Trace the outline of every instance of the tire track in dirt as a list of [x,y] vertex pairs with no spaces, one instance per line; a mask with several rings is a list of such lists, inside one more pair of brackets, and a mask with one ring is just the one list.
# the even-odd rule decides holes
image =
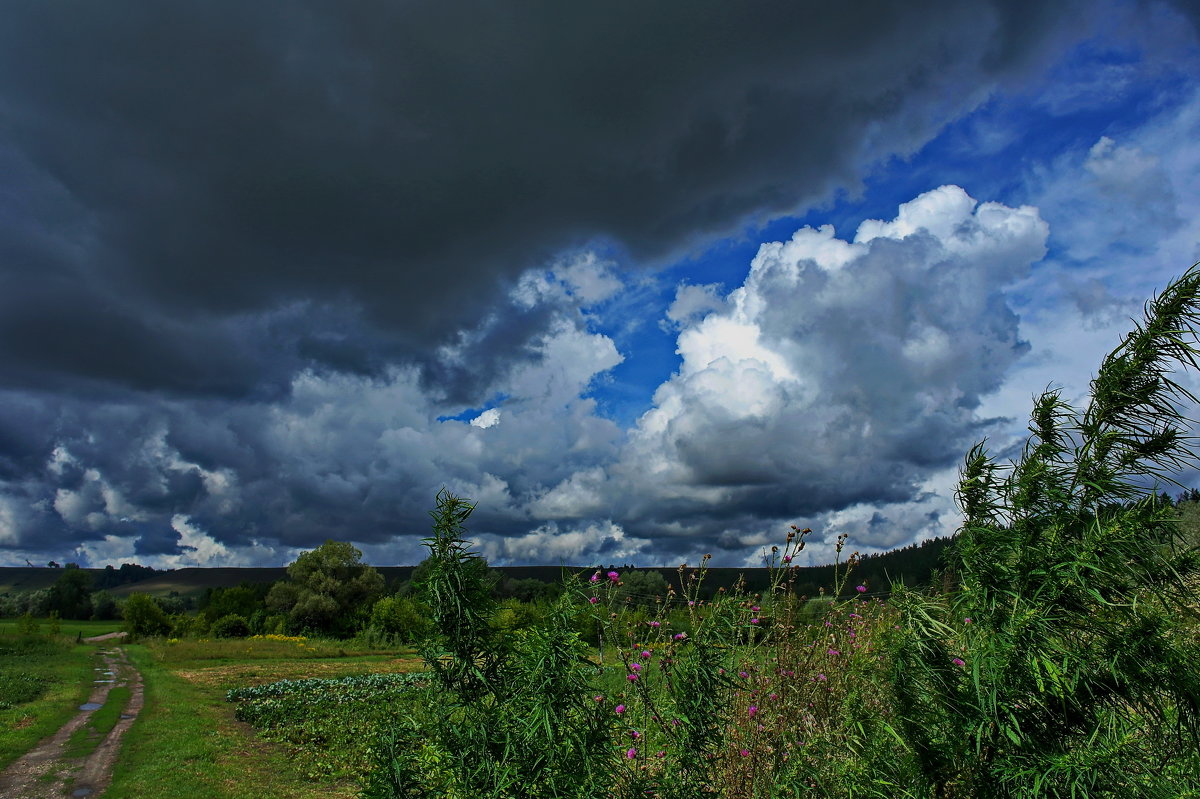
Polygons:
[[[133,723],[144,704],[144,693],[141,675],[129,662],[122,649],[102,650],[103,671],[111,672],[112,680],[98,680],[86,706],[52,736],[43,741],[0,773],[0,799],[62,799],[66,797],[99,797],[109,785],[122,738]],[[130,690],[130,698],[116,724],[88,755],[81,757],[71,757],[66,748],[73,734],[87,723],[95,710],[104,705],[112,688],[126,685]],[[101,636],[88,642],[98,642],[117,636]]]

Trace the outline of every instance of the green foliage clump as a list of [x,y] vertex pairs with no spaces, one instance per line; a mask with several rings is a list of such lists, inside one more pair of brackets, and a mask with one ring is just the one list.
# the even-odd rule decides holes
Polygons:
[[18,705],[32,701],[42,696],[46,688],[46,682],[41,675],[25,671],[6,669],[0,669],[0,709],[10,709]]
[[302,553],[288,568],[288,580],[275,583],[266,599],[268,608],[274,612],[286,614],[292,631],[322,633],[348,637],[361,625],[372,602],[383,591],[384,579],[375,569],[361,562],[362,552],[349,543],[329,540],[315,549]]
[[251,631],[249,623],[245,617],[235,614],[229,614],[218,619],[211,625],[210,634],[215,638],[244,638],[250,635]]
[[49,590],[49,609],[58,613],[61,618],[72,619],[91,619],[93,612],[91,592],[92,586],[92,575],[74,564],[69,564]]
[[403,644],[410,644],[422,640],[432,629],[429,608],[413,597],[409,596],[386,596],[378,600],[372,608],[368,628],[368,635],[376,641]]
[[122,606],[122,613],[125,623],[125,630],[133,637],[154,637],[168,634],[172,626],[170,618],[152,596],[142,593],[132,593]]

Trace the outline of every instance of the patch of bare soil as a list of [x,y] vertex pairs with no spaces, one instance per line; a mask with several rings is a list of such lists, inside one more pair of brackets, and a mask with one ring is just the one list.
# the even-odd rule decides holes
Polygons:
[[[95,687],[85,707],[58,731],[0,773],[0,799],[61,799],[65,797],[98,797],[110,783],[121,739],[136,718],[144,703],[143,685],[140,673],[130,664],[122,649],[102,651],[103,668],[98,671]],[[91,753],[83,757],[68,757],[67,744],[73,733],[85,725],[93,712],[104,704],[111,689],[119,685],[129,686],[131,696],[117,723]],[[97,637],[106,640],[117,635]]]

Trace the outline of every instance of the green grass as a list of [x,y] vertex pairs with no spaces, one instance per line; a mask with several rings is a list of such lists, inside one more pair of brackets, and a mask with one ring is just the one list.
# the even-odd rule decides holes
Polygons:
[[92,713],[87,722],[73,733],[67,742],[66,751],[67,756],[73,758],[82,758],[90,755],[116,725],[131,697],[132,692],[130,688],[123,686],[112,687],[103,705]]
[[0,768],[5,767],[34,746],[39,741],[55,732],[78,711],[78,706],[87,700],[93,687],[96,646],[77,645],[61,637],[54,639],[42,636],[22,638],[0,631],[0,676],[0,684],[27,685],[31,682],[40,683],[40,690],[33,690],[18,698],[33,697],[10,708],[0,708]]
[[[353,652],[334,642],[305,642],[305,647],[286,641],[160,641],[125,647],[130,659],[143,675],[146,704],[126,738],[106,799],[140,799],[149,795],[162,799],[308,799],[357,796],[358,786],[354,781],[326,776],[315,778],[296,748],[262,740],[250,726],[234,719],[234,706],[225,701],[226,691],[235,688],[273,682],[280,679],[331,678],[368,672],[410,671],[420,665],[411,657]],[[325,652],[327,656],[313,655],[312,648]]]
[[[85,638],[120,631],[124,622],[120,620],[101,621],[89,620],[59,620],[59,636],[73,639],[80,635]],[[16,635],[19,621],[17,618],[0,619],[0,637]],[[36,620],[40,633],[45,634],[50,630],[51,621],[45,617]]]

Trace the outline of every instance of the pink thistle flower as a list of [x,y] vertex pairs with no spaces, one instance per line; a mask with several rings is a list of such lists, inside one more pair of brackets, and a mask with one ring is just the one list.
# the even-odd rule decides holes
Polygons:
[[619,715],[623,714],[626,710],[626,706],[623,704],[619,704],[614,708],[614,712]]
[[743,679],[748,679],[749,675],[747,672],[743,671],[739,671],[738,676]]
[[827,650],[827,654],[831,655],[832,656],[837,656],[841,654],[840,651],[832,648],[831,648]]
[[680,632],[673,636],[674,640],[682,640],[687,638],[687,634],[684,632]]
[[690,607],[694,607],[696,603],[695,602],[694,600],[689,600],[688,602],[688,606]]
[[656,620],[655,621],[651,621],[647,623],[653,628],[657,628],[661,626],[661,622],[660,622]]
[[619,573],[615,571],[609,571],[607,574],[608,579],[612,582],[617,582],[619,579]]
[[751,606],[751,611],[756,613],[761,609],[757,606],[753,606],[752,608]]
[[592,604],[596,604],[599,602],[599,598],[595,596],[589,598],[589,602]]
[[637,662],[630,663],[630,669],[635,672],[639,672],[642,668],[641,664]]
[[965,624],[969,624],[973,623],[973,622],[972,618],[968,617],[967,616],[964,620]]
[[637,754],[636,748],[630,747],[626,752],[626,759],[632,759],[636,758]]
[[792,560],[792,556],[790,555],[786,555],[782,557],[782,562],[786,564],[786,563],[790,563]]
[[600,578],[600,573],[596,571],[590,578],[590,583],[595,583],[599,582]]
[[748,714],[751,719],[756,716],[758,712],[757,706],[751,705],[748,709]]
[[595,702],[600,703],[604,702],[605,698],[601,695],[596,695],[594,698]]
[[865,585],[858,585],[855,590],[859,593],[864,593],[868,590],[867,589]]
[[644,659],[648,659],[652,657],[652,652],[648,650],[643,650],[641,653],[641,657]]
[[751,754],[750,753],[748,749],[744,748],[740,750],[740,755],[743,757],[747,757]]
[[824,673],[819,673],[816,678],[817,680],[822,682],[827,681],[827,677]]
[[661,758],[665,758],[666,754],[665,750],[660,750],[656,753],[656,757]]
[[759,624],[760,620],[757,618],[751,618],[750,620],[750,624],[755,625]]
[[630,733],[632,738],[635,740],[640,739],[641,735],[641,733],[640,732],[636,730],[632,730]]
[[639,675],[636,673],[631,673],[627,675],[627,680],[631,682],[635,682],[639,679]]
[[965,661],[956,657],[951,660],[953,664],[960,667],[965,666]]

